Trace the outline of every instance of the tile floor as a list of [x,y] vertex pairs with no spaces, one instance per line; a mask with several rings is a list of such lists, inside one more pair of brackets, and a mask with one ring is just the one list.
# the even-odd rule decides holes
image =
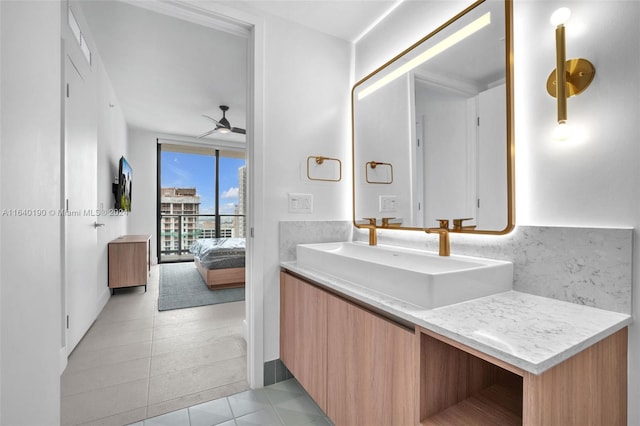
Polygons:
[[256,390],[250,390],[226,397],[173,412],[136,423],[132,426],[250,426],[256,425],[267,426],[285,425],[332,426],[331,422],[300,386],[294,378]]
[[[213,400],[246,391],[248,387],[246,375],[246,344],[242,336],[245,313],[245,302],[238,302],[161,312],[157,310],[159,267],[153,266],[147,293],[141,287],[119,290],[111,298],[93,325],[72,353],[61,379],[61,425],[124,425],[189,407],[195,413],[206,412],[209,408],[196,409],[192,407]],[[199,424],[199,414],[194,414],[195,424]]]

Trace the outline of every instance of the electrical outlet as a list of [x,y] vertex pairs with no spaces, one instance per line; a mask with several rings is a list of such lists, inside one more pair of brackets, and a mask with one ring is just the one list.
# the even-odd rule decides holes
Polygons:
[[397,209],[397,203],[395,195],[379,195],[379,212],[395,212]]
[[289,193],[288,195],[289,213],[312,213],[313,209],[313,194]]

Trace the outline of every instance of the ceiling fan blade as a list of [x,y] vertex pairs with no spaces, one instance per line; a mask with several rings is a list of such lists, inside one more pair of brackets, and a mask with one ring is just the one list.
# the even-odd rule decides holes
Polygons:
[[202,116],[210,120],[215,123],[215,124],[219,126],[223,126],[219,121],[207,115],[205,115],[203,114]]
[[231,127],[229,121],[225,115],[226,112],[229,108],[226,106],[219,106],[223,112],[223,116],[219,121],[207,115],[203,114],[201,115],[216,124],[216,128],[197,137],[201,138],[209,135],[215,132],[226,133],[230,131],[231,132],[242,134],[246,134],[245,129],[235,127]]
[[211,130],[202,134],[196,137],[199,139],[207,136],[215,132],[216,132],[217,128],[212,130]]

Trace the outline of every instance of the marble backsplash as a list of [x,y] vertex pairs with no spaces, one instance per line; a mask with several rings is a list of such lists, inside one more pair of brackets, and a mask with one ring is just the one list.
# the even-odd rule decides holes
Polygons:
[[[632,314],[631,298],[632,280],[632,229],[552,227],[520,226],[508,235],[498,236],[458,234],[452,233],[450,237],[452,254],[466,255],[513,261],[514,265],[514,290],[627,314]],[[295,244],[356,240],[367,241],[367,232],[354,228],[350,221],[282,221],[280,225],[280,261],[295,260]],[[438,236],[414,232],[382,229],[378,231],[378,244],[424,249],[438,252]]]
[[291,261],[296,260],[296,244],[302,244],[332,242],[351,241],[354,228],[351,221],[281,221],[279,225],[279,257],[280,261]]

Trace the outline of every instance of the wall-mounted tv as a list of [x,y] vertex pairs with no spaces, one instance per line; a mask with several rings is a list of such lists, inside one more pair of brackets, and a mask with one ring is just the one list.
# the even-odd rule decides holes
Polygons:
[[118,182],[115,194],[115,209],[129,212],[131,211],[132,183],[132,169],[126,160],[123,155],[119,161]]

